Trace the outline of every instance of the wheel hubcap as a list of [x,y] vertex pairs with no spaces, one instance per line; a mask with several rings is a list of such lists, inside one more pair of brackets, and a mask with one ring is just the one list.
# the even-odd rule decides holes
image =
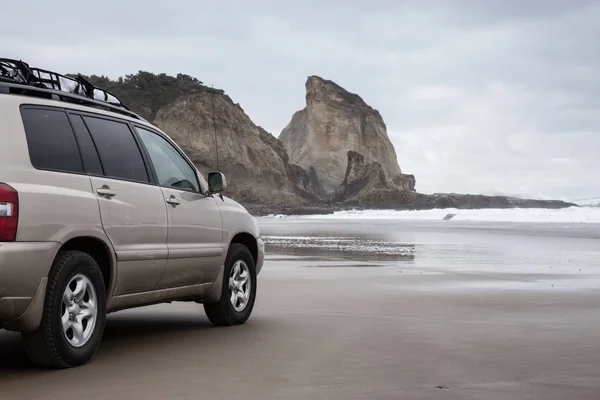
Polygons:
[[239,312],[243,311],[246,307],[250,298],[251,288],[250,270],[246,263],[240,260],[234,264],[231,270],[229,281],[229,293],[230,301],[235,311]]
[[62,307],[61,322],[64,335],[69,344],[75,347],[80,347],[84,345],[88,342],[94,331],[95,325],[97,318],[97,298],[95,289],[89,278],[81,274],[76,274],[69,282],[63,294],[62,301]]

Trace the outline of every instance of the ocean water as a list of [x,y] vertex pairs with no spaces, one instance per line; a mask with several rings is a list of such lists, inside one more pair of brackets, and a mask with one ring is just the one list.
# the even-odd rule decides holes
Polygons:
[[442,209],[411,211],[381,210],[354,210],[342,211],[327,215],[284,216],[276,215],[262,218],[282,218],[312,220],[402,220],[427,221],[441,221],[448,217],[453,221],[505,222],[528,223],[554,223],[567,224],[571,223],[584,224],[600,224],[600,207],[572,207],[558,210],[548,209],[482,209],[474,210]]
[[[283,266],[293,264],[308,267],[376,267],[392,274],[444,275],[452,278],[447,282],[435,283],[428,281],[416,286],[424,290],[438,290],[440,286],[464,289],[469,285],[478,290],[495,288],[600,289],[600,208],[576,207],[559,210],[533,209],[392,211],[376,210],[339,212],[331,215],[291,216],[273,216],[259,218],[261,234],[267,245],[267,257],[272,260],[280,260],[272,265]],[[443,219],[449,214],[456,214],[451,220]]]

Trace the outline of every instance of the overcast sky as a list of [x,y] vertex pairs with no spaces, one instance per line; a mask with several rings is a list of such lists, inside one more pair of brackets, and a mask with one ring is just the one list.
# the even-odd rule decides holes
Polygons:
[[45,1],[1,0],[0,57],[15,57],[44,68],[116,77],[141,70],[170,73],[187,73],[224,90],[247,111],[254,122],[278,136],[294,112],[304,107],[304,84],[307,76],[315,74],[334,81],[360,96],[383,114],[403,172],[416,174],[418,191],[516,194],[521,196],[567,198],[600,197],[600,1],[574,0],[462,0],[381,1],[323,0],[240,0],[236,1],[176,0],[154,2],[105,0],[96,2],[53,0],[50,8]]

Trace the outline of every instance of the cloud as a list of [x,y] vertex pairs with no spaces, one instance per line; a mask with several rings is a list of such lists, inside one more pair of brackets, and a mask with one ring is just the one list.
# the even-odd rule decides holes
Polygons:
[[409,0],[343,0],[288,2],[269,0],[215,2],[184,0],[154,3],[110,0],[82,4],[74,0],[54,0],[52,10],[61,12],[48,16],[48,8],[40,1],[5,0],[0,55],[24,59],[32,64],[61,71],[103,74],[115,77],[141,70],[171,73],[187,73],[227,91],[256,122],[272,132],[279,132],[289,121],[293,113],[304,106],[304,82],[308,75],[316,74],[332,80],[358,94],[383,114],[403,170],[417,175],[417,187],[422,191],[503,192],[558,197],[566,196],[581,197],[600,195],[600,181],[593,176],[600,171],[600,159],[596,154],[600,146],[600,52],[596,51],[600,28],[600,4],[593,0],[532,0],[528,1],[456,0],[413,1]]

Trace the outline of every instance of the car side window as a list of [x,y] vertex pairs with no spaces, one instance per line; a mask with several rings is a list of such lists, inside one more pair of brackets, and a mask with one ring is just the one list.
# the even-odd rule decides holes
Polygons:
[[99,175],[104,175],[104,173],[97,150],[93,142],[89,132],[84,124],[83,119],[80,115],[71,114],[70,119],[78,142],[81,155],[85,169],[88,174]]
[[81,157],[74,134],[66,113],[61,110],[52,110],[39,108],[22,108],[21,112],[32,165],[36,168],[40,169],[76,173],[84,173]]
[[93,141],[96,146],[104,171],[105,176],[118,179],[122,179],[140,182],[150,182],[141,152],[128,124],[107,119],[84,116],[84,121],[92,137]]
[[156,173],[159,185],[164,187],[175,188],[181,190],[185,190],[199,192],[199,183],[195,171],[174,147],[166,140],[159,135],[146,129],[136,127],[137,132],[148,152]]

